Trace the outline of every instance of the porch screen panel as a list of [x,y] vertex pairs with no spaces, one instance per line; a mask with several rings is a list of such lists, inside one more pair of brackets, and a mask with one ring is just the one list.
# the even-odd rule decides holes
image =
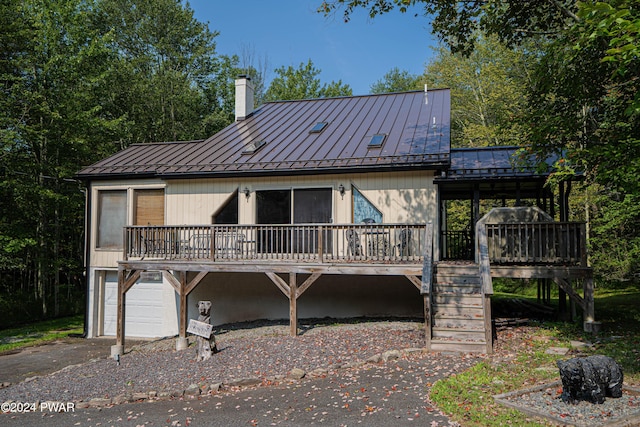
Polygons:
[[134,221],[134,225],[164,225],[164,189],[154,189],[152,190],[136,190],[134,194],[135,200]]
[[322,189],[298,189],[294,190],[294,224],[315,223],[330,223],[332,215],[332,189],[320,188]]
[[[306,224],[329,223],[332,221],[332,190],[329,188],[321,188],[317,189],[295,189],[293,198],[294,204],[293,210],[294,220],[294,224]],[[318,250],[318,244],[319,238],[317,230],[315,229],[297,229],[293,240],[296,253],[316,253]],[[332,243],[328,232],[323,234],[323,248],[325,253],[328,253]]]
[[96,247],[103,249],[122,249],[123,245],[123,228],[126,223],[126,201],[127,195],[126,190],[106,190],[98,192],[98,207],[97,236]]
[[[256,192],[257,205],[256,220],[257,224],[291,224],[291,190],[266,190]],[[291,237],[290,232],[277,228],[269,230],[261,230],[257,237],[257,250],[261,253],[280,253],[284,252],[288,253],[290,249]]]

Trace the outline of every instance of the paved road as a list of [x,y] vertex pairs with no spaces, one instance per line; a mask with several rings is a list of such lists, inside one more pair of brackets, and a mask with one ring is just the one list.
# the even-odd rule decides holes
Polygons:
[[125,404],[103,409],[79,409],[69,413],[56,413],[6,414],[0,415],[0,425],[7,426],[132,426],[152,425],[157,426],[291,426],[314,425],[341,426],[365,425],[374,427],[415,425],[426,426],[443,426],[456,425],[429,404],[427,393],[431,384],[452,372],[452,365],[461,369],[474,361],[457,356],[458,360],[443,364],[442,356],[436,357],[425,356],[416,358],[390,361],[384,364],[372,365],[342,371],[324,378],[306,379],[284,385],[260,387],[193,399],[183,399]]
[[[0,384],[6,382],[14,384],[30,377],[46,375],[72,365],[83,363],[96,358],[110,357],[110,348],[115,342],[115,338],[98,338],[94,339],[74,338],[66,338],[42,345],[30,347],[0,355]],[[126,343],[130,347],[143,341],[131,340]]]

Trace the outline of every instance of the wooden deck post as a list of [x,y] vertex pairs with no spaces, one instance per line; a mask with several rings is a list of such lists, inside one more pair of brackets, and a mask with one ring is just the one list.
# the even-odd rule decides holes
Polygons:
[[119,266],[118,271],[118,284],[117,307],[116,343],[117,344],[111,347],[111,355],[114,357],[119,356],[124,354],[125,330],[126,308],[126,293],[137,281],[140,277],[141,270],[131,270],[129,275],[125,274],[127,270],[123,267]]
[[297,280],[296,273],[289,273],[289,290],[290,312],[290,335],[295,337],[297,334]]
[[598,332],[599,326],[596,326],[595,318],[594,295],[594,285],[593,277],[591,276],[584,279],[583,284],[584,305],[583,320],[583,327],[584,331],[589,332]]
[[124,354],[125,330],[126,294],[125,285],[125,269],[118,267],[118,283],[117,306],[117,314],[116,337],[116,345],[111,347],[111,356],[115,358]]
[[559,316],[561,320],[565,320],[565,322],[568,318],[567,303],[567,295],[565,291],[561,288],[559,288],[558,300],[559,310]]
[[187,302],[187,298],[188,294],[186,289],[187,287],[187,278],[186,271],[181,271],[179,274],[180,289],[179,293],[180,303],[179,334],[176,343],[176,350],[182,350],[188,348],[187,331],[188,315]]
[[423,264],[421,280],[421,287],[420,291],[424,298],[425,332],[425,348],[430,352],[431,346],[432,325],[431,322],[431,295],[433,283],[433,230],[433,222],[428,222],[425,227],[423,255]]
[[431,307],[430,294],[424,294],[424,305],[425,327],[425,347],[427,351],[431,351],[431,327],[432,329],[431,320]]
[[493,329],[491,307],[491,295],[486,293],[483,297],[483,304],[485,324],[484,326],[485,330],[486,354],[493,354]]

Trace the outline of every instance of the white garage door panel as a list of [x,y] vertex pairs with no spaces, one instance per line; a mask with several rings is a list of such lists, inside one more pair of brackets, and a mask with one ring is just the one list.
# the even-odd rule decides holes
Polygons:
[[[129,337],[163,337],[162,323],[163,315],[163,283],[159,283],[137,283],[126,293],[126,306],[125,335]],[[117,274],[108,274],[105,286],[104,329],[104,336],[115,336],[117,323]]]

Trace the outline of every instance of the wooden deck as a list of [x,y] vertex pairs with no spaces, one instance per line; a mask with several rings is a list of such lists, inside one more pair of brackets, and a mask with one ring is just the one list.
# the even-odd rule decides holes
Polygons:
[[[417,288],[424,299],[425,315],[426,346],[430,349],[492,352],[490,298],[493,293],[492,277],[547,278],[552,280],[583,308],[585,321],[593,321],[593,283],[591,269],[586,266],[586,245],[584,239],[584,223],[548,223],[492,224],[482,228],[477,235],[477,263],[465,264],[461,287],[457,280],[439,279],[438,264],[443,272],[446,263],[437,264],[435,256],[433,224],[423,224],[355,224],[134,226],[124,227],[124,258],[119,262],[117,343],[113,351],[119,353],[124,352],[126,293],[137,281],[143,271],[160,271],[180,297],[180,311],[178,348],[186,346],[187,310],[187,297],[209,272],[249,272],[265,274],[289,300],[291,335],[297,335],[297,299],[322,275],[331,274],[404,276]],[[465,282],[474,281],[474,274],[478,283],[471,293],[479,295],[483,327],[480,335],[461,327],[453,328],[464,332],[463,337],[472,336],[471,341],[457,340],[454,331],[444,331],[433,323],[440,315],[433,310],[450,310],[452,304],[458,304],[454,309],[463,312],[468,309],[467,301],[471,299]],[[583,283],[582,297],[571,285],[576,278]]]
[[307,224],[303,225],[213,225],[191,226],[136,226],[124,227],[124,260],[157,259],[179,261],[239,262],[256,261],[302,263],[307,262],[327,264],[336,263],[355,263],[410,264],[421,263],[425,244],[425,224]]

